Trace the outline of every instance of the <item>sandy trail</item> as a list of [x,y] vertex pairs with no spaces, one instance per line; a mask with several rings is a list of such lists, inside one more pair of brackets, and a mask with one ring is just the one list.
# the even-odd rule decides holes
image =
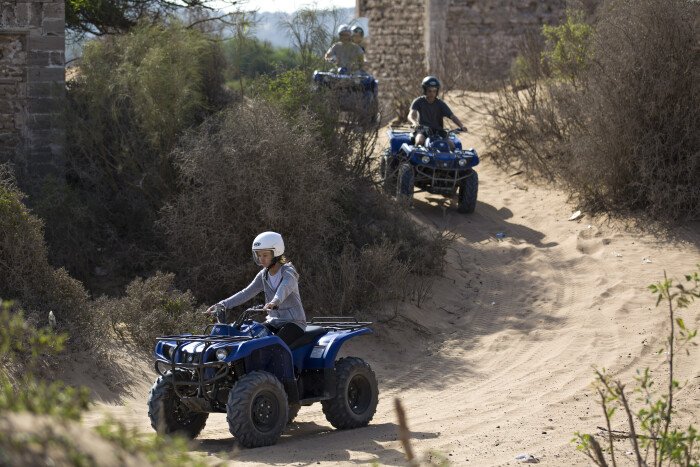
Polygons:
[[[575,431],[595,432],[604,422],[592,392],[593,365],[608,369],[631,382],[636,368],[652,367],[663,378],[662,358],[655,353],[662,347],[668,320],[662,309],[654,309],[654,300],[645,286],[662,278],[664,269],[677,278],[700,264],[700,230],[696,226],[681,231],[674,242],[626,229],[588,215],[577,221],[566,220],[577,207],[567,203],[564,192],[528,184],[522,178],[499,171],[487,160],[477,167],[480,180],[479,201],[474,215],[461,215],[442,197],[418,193],[411,213],[418,222],[433,228],[450,230],[461,236],[449,251],[443,276],[435,279],[431,294],[418,307],[411,302],[399,303],[399,316],[388,325],[376,326],[376,334],[351,341],[344,351],[370,361],[380,381],[380,401],[376,415],[369,428],[336,432],[325,419],[318,404],[304,408],[276,446],[238,451],[222,414],[211,415],[206,428],[194,444],[195,451],[244,464],[361,464],[406,465],[399,441],[392,399],[398,397],[403,402],[414,438],[414,451],[424,459],[431,450],[456,465],[514,465],[516,454],[531,453],[545,465],[589,465],[570,442]],[[143,380],[146,373],[155,377],[147,362],[133,362],[140,383],[130,388],[133,395],[118,402],[101,403],[86,419],[93,424],[106,412],[144,431],[150,431],[145,403],[152,380]],[[677,379],[689,382],[678,394],[678,402],[689,409],[696,423],[700,412],[700,358],[696,355],[679,359]],[[461,139],[484,153],[485,117],[453,103],[453,108],[471,131]],[[700,327],[700,312],[685,318],[689,326]],[[479,109],[479,95],[470,95],[465,103]]]

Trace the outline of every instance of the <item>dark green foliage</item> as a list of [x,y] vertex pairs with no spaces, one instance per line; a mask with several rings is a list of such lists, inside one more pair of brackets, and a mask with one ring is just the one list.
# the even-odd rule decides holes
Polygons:
[[131,277],[152,269],[155,255],[160,248],[153,224],[157,211],[175,191],[176,173],[168,154],[183,131],[201,122],[206,116],[222,107],[227,100],[223,84],[224,60],[218,45],[196,30],[174,23],[168,26],[138,27],[127,35],[91,41],[85,47],[78,76],[68,84],[67,137],[68,187],[46,182],[41,190],[47,195],[36,205],[42,216],[52,220],[49,238],[54,259],[64,262],[74,274],[93,286],[97,280],[93,275],[96,267],[111,275]]
[[234,37],[226,42],[222,49],[228,63],[228,67],[226,71],[226,78],[230,80],[237,79],[241,77],[254,78],[264,75],[270,75],[286,71],[297,67],[300,61],[298,53],[288,48],[277,48],[268,43],[253,37]]
[[80,283],[70,277],[64,269],[54,269],[47,260],[47,251],[43,237],[43,222],[30,212],[23,202],[24,195],[16,188],[6,166],[0,166],[0,278],[0,296],[20,302],[32,320],[45,324],[49,310],[53,310],[61,323],[67,323],[74,327],[88,325],[93,320],[87,309],[88,295]]
[[[88,394],[86,389],[70,387],[60,382],[50,382],[38,381],[32,377],[40,362],[38,358],[59,353],[63,350],[67,338],[66,334],[56,334],[48,328],[37,328],[26,322],[21,310],[13,309],[11,303],[0,301],[0,361],[3,365],[0,369],[0,414],[5,411],[19,412],[26,411],[36,414],[52,415],[64,419],[78,420],[88,404]],[[17,381],[12,382],[11,375],[5,367],[22,367],[21,375]]]
[[[211,0],[184,0],[180,2],[174,2],[167,0],[66,0],[65,7],[66,29],[81,37],[86,35],[99,36],[111,34],[124,34],[141,24],[152,24],[160,22],[171,16],[183,17],[185,12],[193,12],[197,14],[207,13],[214,8],[220,8],[227,3],[236,4],[235,0],[223,0],[215,2]],[[226,15],[222,20],[232,21],[234,15]]]

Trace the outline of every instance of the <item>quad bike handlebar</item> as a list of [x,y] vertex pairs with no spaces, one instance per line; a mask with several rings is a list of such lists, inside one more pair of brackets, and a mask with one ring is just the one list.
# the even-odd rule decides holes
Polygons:
[[430,135],[438,134],[441,131],[446,131],[447,135],[451,135],[461,133],[466,130],[462,128],[457,128],[448,130],[433,128],[423,125],[417,125],[413,127],[415,131],[422,131],[426,132]]

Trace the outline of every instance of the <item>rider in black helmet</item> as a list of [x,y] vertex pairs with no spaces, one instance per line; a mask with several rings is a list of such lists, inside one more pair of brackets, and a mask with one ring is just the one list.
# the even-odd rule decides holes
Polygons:
[[[426,76],[421,83],[424,95],[417,98],[411,104],[408,120],[417,128],[414,134],[416,146],[424,146],[427,137],[432,133],[437,133],[443,136],[446,136],[443,124],[443,118],[450,118],[461,130],[466,131],[466,129],[462,123],[445,102],[437,97],[441,85],[439,80],[434,76]],[[447,140],[452,150],[454,148],[452,141]]]
[[352,41],[360,47],[362,48],[363,52],[367,52],[362,42],[364,38],[364,31],[362,27],[358,25],[356,25],[351,28],[352,34]]

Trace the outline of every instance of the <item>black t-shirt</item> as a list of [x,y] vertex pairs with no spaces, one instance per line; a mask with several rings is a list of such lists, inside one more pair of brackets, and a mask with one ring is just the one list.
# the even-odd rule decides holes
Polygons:
[[437,98],[432,104],[428,102],[425,96],[421,96],[414,100],[411,105],[411,110],[417,110],[419,113],[419,124],[434,129],[443,129],[443,118],[450,118],[454,115],[448,105],[443,101]]

